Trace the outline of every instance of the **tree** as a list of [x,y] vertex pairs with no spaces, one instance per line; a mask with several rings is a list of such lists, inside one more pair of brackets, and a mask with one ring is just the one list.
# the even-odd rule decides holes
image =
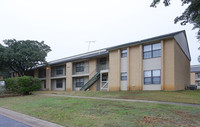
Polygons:
[[1,69],[7,67],[11,70],[19,74],[19,76],[24,76],[27,71],[33,69],[33,67],[37,66],[38,65],[45,64],[46,62],[45,58],[47,55],[47,53],[51,51],[50,47],[43,42],[40,42],[32,40],[22,40],[18,41],[14,39],[8,39],[10,40],[5,40],[3,41],[5,45],[6,46],[4,46],[0,44],[0,70],[3,70]]
[[[181,25],[187,25],[185,24],[190,23],[194,25],[193,29],[198,29],[197,36],[197,38],[200,42],[200,0],[180,0],[182,1],[182,5],[189,4],[189,5],[186,9],[182,14],[181,16],[177,16],[174,21],[175,23],[180,22]],[[149,6],[153,7],[157,7],[156,5],[160,3],[160,0],[153,0],[152,4]],[[163,0],[163,2],[165,6],[169,6],[171,0]]]

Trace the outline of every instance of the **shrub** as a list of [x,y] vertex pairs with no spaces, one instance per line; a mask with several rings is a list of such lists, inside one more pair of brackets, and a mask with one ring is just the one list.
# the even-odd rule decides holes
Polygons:
[[6,80],[5,78],[5,83],[6,83],[5,87],[6,91],[11,92],[12,92],[16,93],[17,91],[17,89],[16,78],[7,78]]
[[4,86],[0,86],[0,95],[5,93],[5,89],[6,90]]
[[39,90],[41,87],[41,82],[39,78],[35,78],[27,76],[22,76],[24,77],[13,78],[9,78],[5,80],[6,84],[6,90],[8,90],[8,91],[20,94],[26,95],[31,94],[31,92]]

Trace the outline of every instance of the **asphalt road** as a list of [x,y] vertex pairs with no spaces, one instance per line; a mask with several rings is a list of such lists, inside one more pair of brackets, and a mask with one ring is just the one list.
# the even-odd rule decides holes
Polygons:
[[27,125],[26,125],[15,120],[9,118],[2,115],[0,115],[0,127],[31,127]]

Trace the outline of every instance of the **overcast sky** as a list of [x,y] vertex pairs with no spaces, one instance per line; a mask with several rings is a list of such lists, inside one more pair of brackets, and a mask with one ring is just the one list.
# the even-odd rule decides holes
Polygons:
[[193,25],[182,26],[179,24],[174,24],[174,18],[182,13],[187,6],[181,6],[181,0],[172,0],[171,6],[165,8],[163,4],[161,4],[156,8],[150,8],[150,5],[153,0],[0,0],[0,43],[5,39],[32,40],[45,41],[45,43],[51,47],[52,51],[48,54],[47,61],[50,61],[82,53],[87,52],[88,48],[88,43],[85,42],[95,40],[96,42],[91,44],[90,51],[107,47],[135,41],[182,30],[186,30],[188,40],[192,59],[191,64],[199,64],[197,58],[200,53],[197,48],[200,46],[196,37],[197,30],[192,30]]

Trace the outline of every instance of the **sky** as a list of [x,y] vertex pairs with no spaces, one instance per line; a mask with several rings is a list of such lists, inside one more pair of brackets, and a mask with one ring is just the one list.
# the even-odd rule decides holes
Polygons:
[[200,45],[196,37],[197,30],[192,30],[193,25],[189,24],[185,26],[181,26],[180,24],[174,24],[174,20],[176,16],[180,16],[187,6],[181,6],[181,0],[172,0],[171,6],[167,7],[160,3],[157,8],[151,8],[150,5],[153,0],[0,0],[0,43],[3,44],[3,40],[7,39],[28,40],[34,40],[43,41],[53,49],[48,55],[46,59],[50,61],[83,53],[88,52],[88,41],[96,41],[90,44],[89,51],[91,51],[117,45],[125,43],[132,42],[182,30],[186,30],[187,37],[189,45],[191,57],[191,65],[199,64],[197,59],[200,54],[198,48]]

